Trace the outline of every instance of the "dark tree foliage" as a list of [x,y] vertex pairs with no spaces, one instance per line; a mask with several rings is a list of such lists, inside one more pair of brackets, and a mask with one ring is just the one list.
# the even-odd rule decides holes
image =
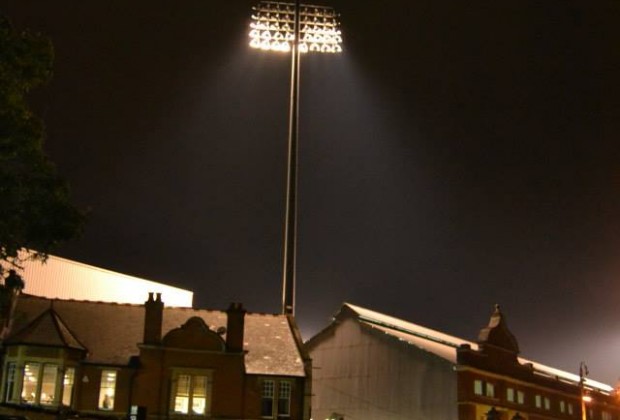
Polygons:
[[34,88],[47,82],[52,74],[53,50],[51,42],[45,37],[25,31],[20,33],[14,29],[6,17],[0,16],[0,276],[3,280],[0,299],[3,311],[7,309],[5,298],[24,288],[19,273],[20,262],[24,257],[43,259],[60,243],[76,236],[81,231],[84,215],[70,203],[68,185],[57,174],[53,165],[43,151],[44,129],[42,122],[30,110],[25,96]]

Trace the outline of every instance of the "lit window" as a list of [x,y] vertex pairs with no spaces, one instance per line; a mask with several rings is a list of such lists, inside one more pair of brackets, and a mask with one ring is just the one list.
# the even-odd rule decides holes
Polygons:
[[546,397],[544,399],[544,407],[546,410],[550,410],[551,408],[550,398]]
[[488,383],[485,383],[486,387],[486,390],[485,395],[488,397],[494,397],[495,395],[494,384],[490,383],[486,382]]
[[71,406],[73,389],[75,377],[75,368],[66,368],[63,380],[63,385],[62,404],[66,406]]
[[483,393],[483,385],[481,380],[475,380],[474,383],[474,393],[477,395],[482,395]]
[[114,410],[114,404],[115,392],[117,376],[117,371],[113,370],[102,370],[101,377],[98,408],[102,410]]
[[47,405],[51,405],[55,403],[55,394],[58,375],[58,366],[46,364],[44,365],[40,392],[40,404]]
[[525,402],[525,395],[523,391],[517,391],[517,403],[520,404],[524,404]]
[[197,374],[193,372],[180,372],[175,375],[173,382],[172,407],[173,412],[177,414],[194,415],[201,415],[203,416],[208,414],[210,393],[209,390],[209,375],[204,372]]
[[12,362],[6,364],[6,372],[4,392],[4,401],[7,402],[14,401],[15,397],[14,393],[15,389],[15,385],[17,372],[16,363]]
[[266,418],[272,418],[289,417],[291,410],[292,382],[283,380],[279,381],[270,379],[266,379],[262,381],[261,390],[261,417]]
[[572,415],[573,413],[573,407],[572,403],[568,403],[567,406],[567,410],[569,415]]
[[512,388],[507,388],[506,391],[506,397],[507,401],[512,402],[514,402],[514,397],[515,397],[514,393],[514,389]]
[[[22,370],[17,370],[17,362],[10,362],[5,365],[6,373],[4,380],[3,397],[5,402],[18,402],[35,405],[57,405],[60,401],[58,393],[60,390],[60,365],[52,363],[26,362]],[[21,390],[17,386],[20,379],[18,375],[22,376],[21,379]]]
[[493,383],[487,382],[480,380],[474,380],[474,393],[477,395],[483,395],[487,397],[494,398],[495,396],[495,387]]
[[35,404],[37,401],[37,392],[39,377],[40,367],[40,363],[26,363],[24,369],[23,383],[22,388],[21,397],[23,402],[30,404]]
[[541,395],[536,395],[535,398],[535,406],[538,408],[542,408],[542,399]]
[[566,411],[566,405],[565,401],[560,401],[559,405],[560,411],[561,413],[565,413]]

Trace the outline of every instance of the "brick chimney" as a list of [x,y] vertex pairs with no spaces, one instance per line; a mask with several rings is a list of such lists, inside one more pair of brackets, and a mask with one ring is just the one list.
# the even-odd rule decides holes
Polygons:
[[243,352],[244,332],[244,320],[246,312],[241,303],[231,303],[227,311],[227,322],[226,345],[228,352]]
[[161,293],[156,293],[155,300],[153,292],[149,292],[148,300],[144,303],[145,310],[144,329],[143,344],[161,344],[162,323],[163,315],[163,309],[164,305],[161,299]]

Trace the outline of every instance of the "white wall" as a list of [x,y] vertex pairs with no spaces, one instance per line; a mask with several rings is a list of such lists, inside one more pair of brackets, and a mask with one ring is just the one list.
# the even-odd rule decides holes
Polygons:
[[458,420],[456,373],[451,362],[381,332],[363,327],[354,319],[346,319],[336,326],[334,335],[321,337],[308,349],[313,360],[312,419],[323,420],[334,412],[344,415],[345,420],[386,420]]

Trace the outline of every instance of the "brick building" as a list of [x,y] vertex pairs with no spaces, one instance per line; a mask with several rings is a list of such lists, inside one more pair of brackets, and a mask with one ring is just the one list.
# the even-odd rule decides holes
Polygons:
[[305,344],[313,361],[313,414],[316,419],[353,419],[382,420],[417,419],[432,420],[571,420],[582,420],[581,402],[583,393],[587,397],[586,420],[620,420],[620,407],[612,387],[586,378],[582,391],[579,376],[521,358],[517,341],[508,328],[503,315],[497,306],[491,317],[489,324],[481,330],[477,342],[471,342],[373,311],[345,303],[330,325]]
[[5,411],[27,412],[29,417],[56,415],[60,411],[70,411],[82,417],[126,417],[132,406],[145,407],[147,418],[166,419],[208,418],[213,419],[263,419],[268,418],[309,419],[310,361],[304,354],[300,335],[292,317],[281,315],[249,313],[239,304],[233,304],[225,311],[218,311],[165,307],[159,294],[155,296],[151,293],[144,305],[52,299],[24,295],[19,298],[12,333],[3,343],[2,384],[0,396]]

